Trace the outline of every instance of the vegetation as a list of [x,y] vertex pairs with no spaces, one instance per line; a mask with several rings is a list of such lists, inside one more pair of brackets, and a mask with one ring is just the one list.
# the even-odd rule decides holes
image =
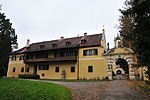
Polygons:
[[12,52],[13,48],[17,48],[17,34],[16,36],[15,31],[12,27],[12,24],[11,24],[9,19],[6,19],[6,17],[0,10],[0,76],[6,75],[7,71],[8,61],[9,54]]
[[72,99],[71,94],[71,92],[66,88],[62,86],[50,83],[42,82],[38,82],[26,80],[13,79],[9,78],[10,79],[6,78],[8,79],[0,79],[0,94],[1,100],[70,100]]
[[[144,93],[145,96],[150,97],[150,85],[146,83],[143,81],[129,81],[127,82],[130,87],[135,89]],[[148,100],[149,100],[149,99],[148,98]]]
[[[129,40],[125,42],[131,41],[130,44],[134,47],[132,47],[135,52],[137,55],[139,65],[143,66],[147,66],[148,67],[148,71],[146,72],[148,75],[149,80],[150,78],[150,58],[149,60],[150,55],[149,51],[150,51],[150,18],[150,9],[149,4],[150,6],[150,0],[126,0],[125,4],[125,8],[122,10],[119,11],[122,13],[121,20],[123,20],[125,18],[129,19],[128,23],[125,23],[125,21],[121,21],[120,28],[122,36],[126,39],[128,39]],[[127,27],[125,29],[125,26],[129,26]]]
[[21,74],[20,73],[19,78],[30,79],[39,79],[41,77],[39,75],[31,74]]

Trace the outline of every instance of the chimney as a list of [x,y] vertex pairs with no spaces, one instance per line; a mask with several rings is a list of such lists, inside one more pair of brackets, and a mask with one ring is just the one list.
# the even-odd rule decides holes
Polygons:
[[87,33],[84,33],[84,36],[87,36]]
[[102,29],[102,32],[105,33],[105,29]]
[[59,38],[62,40],[65,38],[62,36]]
[[26,46],[27,48],[30,44],[30,40],[28,38],[27,40]]

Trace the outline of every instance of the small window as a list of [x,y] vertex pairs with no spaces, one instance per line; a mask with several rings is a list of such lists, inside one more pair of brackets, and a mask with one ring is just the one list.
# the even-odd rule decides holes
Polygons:
[[59,72],[59,67],[56,67],[55,70],[55,72]]
[[71,44],[71,42],[66,42],[66,46],[70,46]]
[[40,49],[44,49],[45,47],[45,45],[41,45],[40,48]]
[[86,44],[88,42],[85,40],[81,40],[81,44]]
[[56,47],[57,45],[55,42],[53,45],[52,43],[52,47]]
[[30,68],[28,66],[26,72],[29,72]]
[[75,72],[75,66],[71,66],[71,72]]
[[45,76],[45,73],[42,73],[42,76]]
[[93,66],[88,66],[88,72],[93,72]]
[[22,67],[21,70],[21,72],[24,72],[24,67]]
[[15,72],[16,70],[16,68],[14,67],[12,72]]

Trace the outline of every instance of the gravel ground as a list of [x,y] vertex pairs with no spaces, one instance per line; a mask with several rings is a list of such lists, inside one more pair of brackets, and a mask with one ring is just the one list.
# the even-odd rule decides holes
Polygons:
[[73,95],[73,99],[76,100],[147,100],[149,99],[145,99],[143,95],[140,92],[136,91],[128,86],[127,81],[128,80],[116,80],[112,81],[98,82],[63,82],[53,81],[41,80],[39,81],[44,81],[57,84],[62,85],[68,88],[72,91]]
[[101,100],[100,94],[110,85],[110,82],[59,82],[61,83],[57,83],[59,84],[67,87],[72,91],[74,100]]
[[127,81],[125,80],[114,80],[116,81],[112,81],[112,85],[108,88],[107,87],[106,91],[101,94],[101,98],[102,96],[101,100],[146,100],[146,99],[140,92],[136,91],[135,90],[130,88],[127,84]]

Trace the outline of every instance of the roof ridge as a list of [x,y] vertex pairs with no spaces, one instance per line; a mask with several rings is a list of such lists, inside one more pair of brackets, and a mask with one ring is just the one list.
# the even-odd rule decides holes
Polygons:
[[[32,43],[30,45],[34,44],[38,44],[48,42],[52,42],[59,41],[61,39],[58,39],[54,40],[44,41]],[[64,38],[64,40],[76,38],[80,38],[84,36],[78,36],[80,37],[76,37]],[[88,35],[86,36],[91,36],[103,34],[104,33],[98,33],[100,34],[94,34]]]

